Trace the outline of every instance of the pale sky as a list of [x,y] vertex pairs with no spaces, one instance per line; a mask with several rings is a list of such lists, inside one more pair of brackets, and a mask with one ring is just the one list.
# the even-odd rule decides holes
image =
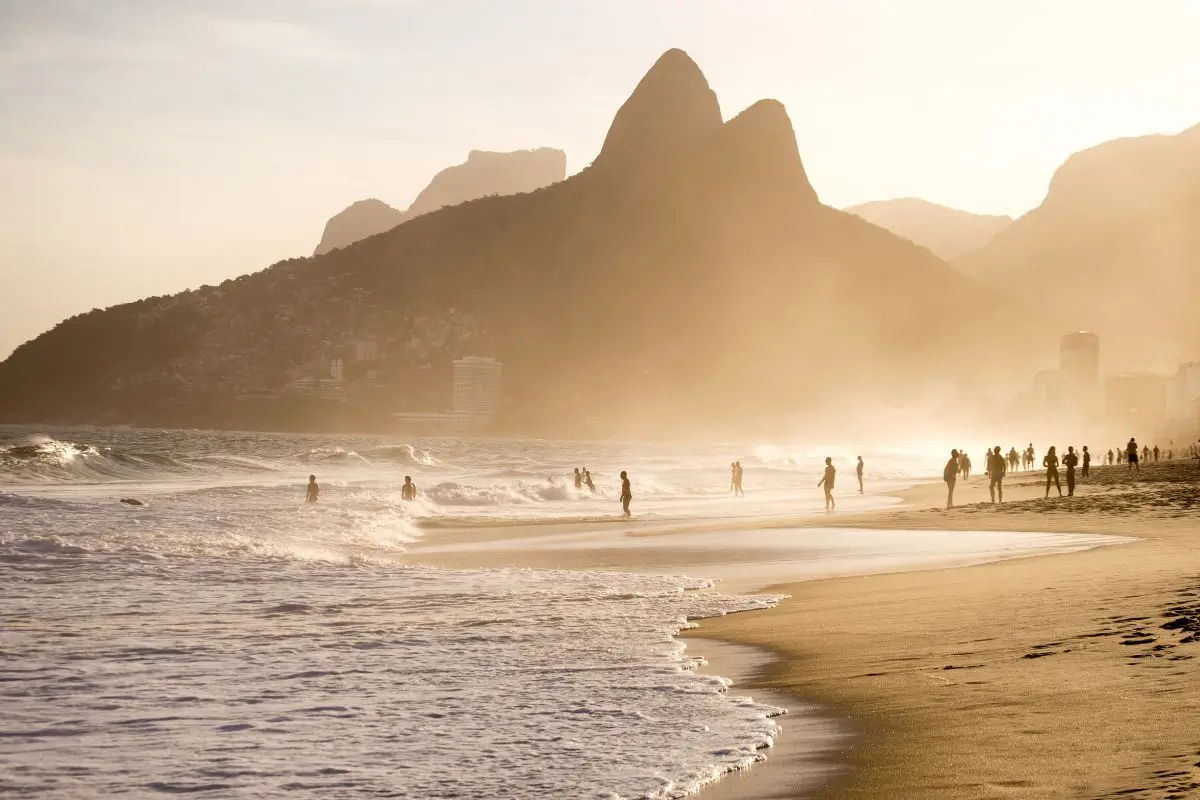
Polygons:
[[721,100],[726,119],[764,96],[782,100],[791,116],[809,175],[823,202],[836,206],[911,195],[971,211],[1019,215],[1040,202],[1053,170],[1072,152],[1115,137],[1179,131],[1200,122],[1200,0],[354,0],[0,0],[0,356],[72,313],[224,280],[313,250],[327,218],[354,201],[372,196],[404,208],[437,170],[465,159],[469,149],[562,148],[574,173],[595,157],[615,110],[662,51],[681,46],[698,62]]

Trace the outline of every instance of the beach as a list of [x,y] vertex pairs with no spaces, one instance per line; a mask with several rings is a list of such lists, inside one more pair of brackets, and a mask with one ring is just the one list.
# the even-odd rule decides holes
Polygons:
[[[940,482],[917,485],[898,493],[904,505],[895,511],[801,517],[786,524],[793,529],[1037,532],[1113,537],[1113,546],[1079,546],[1071,551],[930,569],[912,565],[871,574],[755,585],[752,573],[735,583],[739,591],[759,590],[789,595],[777,608],[704,620],[694,635],[766,649],[777,659],[746,675],[734,690],[784,692],[802,706],[815,703],[854,733],[829,758],[845,767],[815,792],[804,785],[810,775],[781,767],[775,754],[749,772],[763,777],[740,785],[735,776],[704,791],[741,799],[798,796],[839,798],[1182,797],[1200,787],[1200,732],[1195,630],[1200,629],[1200,545],[1195,517],[1200,470],[1192,461],[1147,466],[1134,476],[1121,467],[1096,469],[1074,498],[1045,500],[1038,473],[1010,475],[1004,506],[987,505],[987,482],[973,478],[955,492],[959,507],[945,512],[945,488]],[[635,549],[503,550],[492,553],[492,563],[676,570],[692,561],[717,572],[739,559],[736,546],[719,555],[663,547]],[[462,557],[445,552],[434,561],[462,565]],[[763,579],[788,569],[758,569]]]

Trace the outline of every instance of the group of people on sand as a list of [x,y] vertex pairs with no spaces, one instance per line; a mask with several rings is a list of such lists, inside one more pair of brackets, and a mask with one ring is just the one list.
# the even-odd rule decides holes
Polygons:
[[[416,501],[417,496],[417,487],[413,482],[411,476],[406,475],[401,490],[401,500],[408,502]],[[318,502],[320,493],[320,487],[316,480],[316,475],[310,475],[306,490],[305,503],[312,503]]]
[[1131,439],[1128,444],[1109,450],[1106,455],[1107,464],[1111,465],[1123,463],[1127,464],[1130,471],[1140,471],[1140,463],[1157,463],[1164,457],[1168,460],[1174,460],[1174,449],[1161,449],[1157,444],[1152,448],[1148,446],[1143,446],[1139,454],[1135,440]]
[[[1073,446],[1068,446],[1066,453],[1060,456],[1055,446],[1050,446],[1042,460],[1042,467],[1045,471],[1046,480],[1044,497],[1049,498],[1052,486],[1060,497],[1064,496],[1060,469],[1065,471],[1066,497],[1074,497],[1078,477],[1085,478],[1089,476],[1092,458],[1089,447],[1085,445],[1078,453]],[[986,474],[992,503],[1003,502],[1003,482],[1006,474],[1014,469],[1017,453],[1014,447],[1005,455],[1000,446],[995,446],[986,454]],[[1115,454],[1110,449],[1105,457],[1109,466],[1114,465],[1114,459],[1127,462],[1131,471],[1140,471],[1139,461],[1158,460],[1162,452],[1157,446],[1140,448],[1134,437]],[[953,508],[954,493],[959,477],[969,478],[970,461],[966,453],[954,449],[944,467],[943,478],[948,490],[946,509]],[[1034,450],[1032,443],[1020,455],[1021,464],[1027,469],[1031,469]]]

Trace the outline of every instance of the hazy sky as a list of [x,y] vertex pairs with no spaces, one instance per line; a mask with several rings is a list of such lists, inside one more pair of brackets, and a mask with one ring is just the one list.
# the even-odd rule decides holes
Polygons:
[[716,0],[0,0],[0,356],[73,312],[219,281],[312,251],[327,218],[358,198],[375,197],[405,207],[438,169],[464,160],[468,149],[563,148],[574,172],[594,158],[616,109],[662,50],[682,46],[704,68],[728,118],[760,97],[777,97],[790,112],[809,174],[823,202],[835,206],[912,195],[973,211],[1018,214],[1039,203],[1054,169],[1069,153],[1116,136],[1178,131],[1200,122],[1200,0]]

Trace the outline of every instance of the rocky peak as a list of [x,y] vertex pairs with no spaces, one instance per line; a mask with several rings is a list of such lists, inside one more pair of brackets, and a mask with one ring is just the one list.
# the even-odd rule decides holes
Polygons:
[[683,50],[673,49],[663,54],[640,82],[632,94],[618,111],[609,130],[596,164],[650,162],[672,152],[680,146],[717,130],[722,125],[722,116],[718,100],[699,67]]

